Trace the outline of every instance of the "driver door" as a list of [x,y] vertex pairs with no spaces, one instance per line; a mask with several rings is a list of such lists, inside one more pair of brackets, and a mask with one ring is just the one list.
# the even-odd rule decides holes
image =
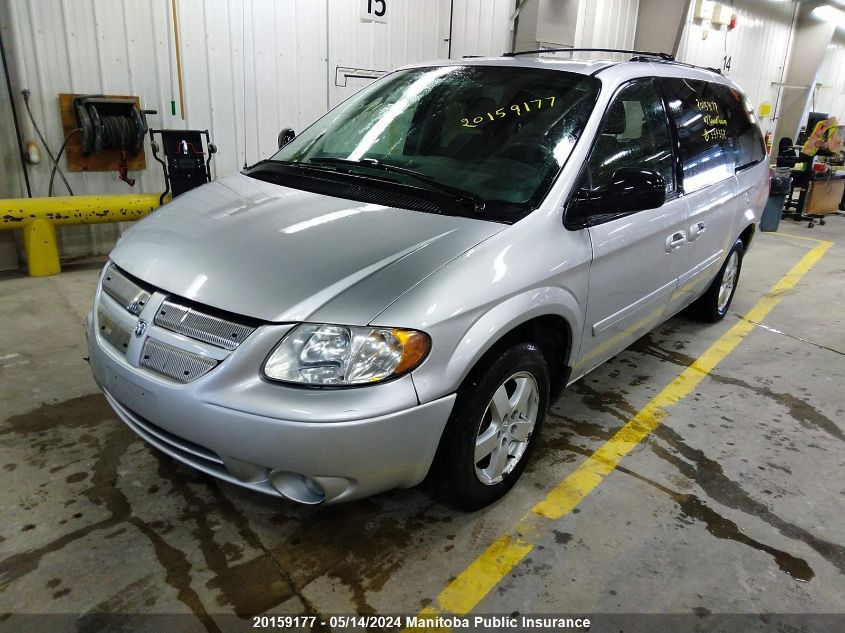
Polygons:
[[582,178],[581,188],[593,191],[601,190],[607,186],[616,170],[625,167],[655,170],[665,179],[667,200],[663,206],[622,215],[609,208],[588,218],[593,257],[590,269],[586,316],[580,356],[574,375],[585,373],[616,354],[665,319],[679,299],[675,295],[679,277],[683,273],[688,233],[686,201],[678,195],[675,162],[668,123],[662,99],[651,79],[632,81],[620,88],[607,110]]

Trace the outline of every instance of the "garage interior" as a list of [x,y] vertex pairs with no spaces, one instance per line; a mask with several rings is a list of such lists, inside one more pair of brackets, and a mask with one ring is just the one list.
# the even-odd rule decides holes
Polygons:
[[[516,0],[8,0],[0,5],[4,70],[0,100],[0,205],[0,387],[0,515],[0,630],[157,631],[156,614],[178,617],[178,631],[246,631],[255,616],[313,615],[299,630],[348,630],[330,616],[392,614],[454,616],[531,614],[618,615],[626,630],[717,630],[720,622],[742,631],[845,631],[845,506],[845,233],[842,155],[838,152],[807,198],[781,212],[786,194],[773,185],[774,221],[757,232],[728,317],[708,327],[679,314],[573,385],[552,404],[534,457],[514,489],[498,503],[474,513],[457,512],[432,500],[423,486],[334,506],[300,506],[231,485],[185,467],[146,444],[115,416],[90,374],[83,324],[102,268],[121,233],[160,205],[160,198],[240,170],[276,152],[284,128],[298,131],[386,72],[408,63],[552,47],[628,49],[671,52],[681,62],[719,69],[744,89],[766,137],[774,176],[784,175],[777,144],[820,120],[845,116],[845,1]],[[81,134],[73,134],[73,111],[86,95],[144,115],[159,152],[144,133],[137,154],[108,149],[86,158]],[[46,198],[83,195],[90,212],[71,226]],[[197,160],[164,176],[158,158],[170,159],[189,130]],[[29,234],[15,218],[25,199],[44,221]],[[58,255],[29,242],[54,237]],[[119,196],[120,203],[103,206],[102,196]]]

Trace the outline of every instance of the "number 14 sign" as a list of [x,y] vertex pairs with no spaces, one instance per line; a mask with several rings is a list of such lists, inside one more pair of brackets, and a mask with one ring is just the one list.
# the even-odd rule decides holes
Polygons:
[[361,0],[361,21],[371,22],[387,23],[388,0]]

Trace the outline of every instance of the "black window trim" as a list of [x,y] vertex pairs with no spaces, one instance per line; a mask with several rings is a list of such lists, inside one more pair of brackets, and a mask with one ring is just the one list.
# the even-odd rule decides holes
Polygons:
[[758,159],[744,164],[735,168],[735,174],[743,172],[748,170],[758,165],[766,160],[766,155],[764,152],[764,156]]
[[[683,184],[683,164],[681,156],[680,138],[677,127],[677,123],[671,113],[665,84],[660,80],[666,77],[655,77],[655,87],[661,99],[668,125],[674,161],[675,185],[675,190],[671,199],[682,197],[686,194]],[[667,194],[667,201],[671,198]]]
[[[633,84],[641,82],[648,82],[652,84],[663,108],[670,137],[670,150],[673,156],[673,169],[675,176],[674,189],[666,194],[665,204],[681,197],[683,193],[680,186],[679,174],[680,158],[676,145],[676,135],[670,117],[663,89],[656,80],[659,76],[641,76],[626,81],[618,86],[612,95],[603,113],[595,135],[591,141],[589,150],[576,179],[576,185],[580,183],[594,151],[601,131],[608,118],[610,109],[620,92]],[[574,231],[606,223],[620,218],[642,213],[640,211],[600,214],[594,216],[587,222],[575,222],[570,216],[570,210],[573,199],[578,190],[574,187],[564,205],[563,222],[566,229]]]
[[735,168],[735,174],[743,172],[754,167],[767,160],[768,154],[762,132],[756,122],[750,121],[751,125],[757,128],[758,132],[760,132],[759,139],[763,142],[762,149],[762,156],[756,160],[750,161],[741,165],[737,165]]

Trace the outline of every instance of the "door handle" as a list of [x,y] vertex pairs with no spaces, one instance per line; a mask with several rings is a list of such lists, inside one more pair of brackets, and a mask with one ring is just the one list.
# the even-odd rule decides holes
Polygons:
[[666,240],[666,252],[670,253],[678,249],[687,240],[687,236],[686,231],[679,231],[669,236]]
[[689,237],[689,241],[691,242],[698,238],[702,234],[706,231],[706,226],[704,222],[699,222],[690,227]]

